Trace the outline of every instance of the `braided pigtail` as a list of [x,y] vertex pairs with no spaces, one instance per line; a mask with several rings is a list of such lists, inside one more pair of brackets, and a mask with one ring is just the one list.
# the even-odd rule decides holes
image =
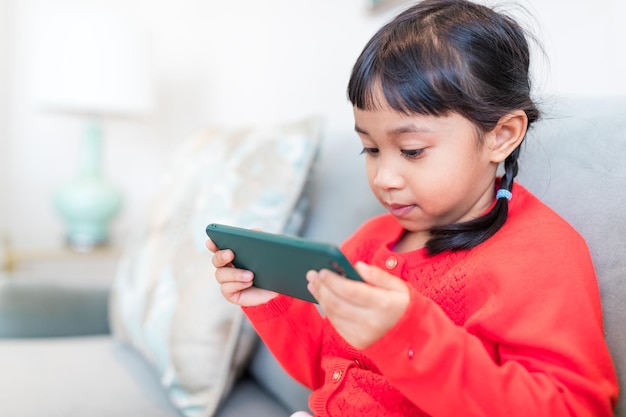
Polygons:
[[504,163],[505,171],[500,182],[500,188],[497,194],[497,200],[493,208],[483,216],[470,221],[435,228],[431,230],[431,237],[426,246],[428,253],[434,255],[446,251],[454,251],[470,249],[485,241],[496,233],[504,224],[508,216],[508,204],[512,194],[513,181],[518,172],[518,158],[520,151],[519,145],[506,159]]

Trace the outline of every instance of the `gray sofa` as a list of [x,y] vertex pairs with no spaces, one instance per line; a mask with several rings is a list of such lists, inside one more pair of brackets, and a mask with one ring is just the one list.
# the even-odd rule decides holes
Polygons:
[[[152,367],[131,348],[114,340],[108,333],[107,310],[109,292],[102,290],[1,281],[0,289],[0,407],[4,416],[148,416],[155,417],[180,415],[169,402]],[[626,381],[626,333],[622,330],[626,321],[626,215],[626,165],[622,160],[626,152],[626,97],[586,99],[551,99],[541,104],[545,117],[528,136],[520,168],[519,180],[571,222],[586,238],[594,258],[603,299],[607,339],[619,374],[620,382]],[[318,168],[311,184],[313,204],[303,234],[311,239],[339,243],[365,219],[381,211],[369,193],[359,155],[360,147],[356,135],[348,133],[326,138],[321,151]],[[279,367],[263,345],[259,343],[247,367],[218,412],[218,416],[287,416],[293,411],[307,409],[307,390],[289,378]],[[626,402],[619,402],[615,415],[626,417]]]

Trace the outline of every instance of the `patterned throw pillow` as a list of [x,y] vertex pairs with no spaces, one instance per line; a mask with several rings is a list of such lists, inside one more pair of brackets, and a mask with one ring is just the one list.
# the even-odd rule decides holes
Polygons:
[[239,308],[225,301],[215,280],[210,254],[204,246],[206,225],[215,222],[268,231],[295,234],[302,223],[307,205],[306,185],[316,158],[320,140],[320,124],[315,119],[282,126],[234,131],[216,130],[202,133],[185,142],[165,174],[153,207],[122,256],[111,299],[111,322],[114,336],[129,343],[154,366],[173,403],[187,417],[210,416],[228,392],[252,351],[256,336],[245,321]]

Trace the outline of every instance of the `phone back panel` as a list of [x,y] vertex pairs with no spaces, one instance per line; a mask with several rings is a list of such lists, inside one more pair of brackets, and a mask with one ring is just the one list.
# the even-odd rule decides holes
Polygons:
[[235,267],[252,271],[254,275],[253,285],[311,302],[316,302],[307,289],[306,273],[311,270],[329,269],[354,280],[362,280],[347,259],[337,247],[327,244],[289,236],[273,234],[218,224],[209,224],[206,229],[206,233],[220,249],[232,249],[235,255],[233,263]]

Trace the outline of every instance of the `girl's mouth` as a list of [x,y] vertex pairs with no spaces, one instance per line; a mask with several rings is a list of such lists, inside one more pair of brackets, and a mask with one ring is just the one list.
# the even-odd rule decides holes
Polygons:
[[415,207],[415,205],[392,204],[388,204],[387,206],[390,213],[394,216],[399,218],[406,217]]

